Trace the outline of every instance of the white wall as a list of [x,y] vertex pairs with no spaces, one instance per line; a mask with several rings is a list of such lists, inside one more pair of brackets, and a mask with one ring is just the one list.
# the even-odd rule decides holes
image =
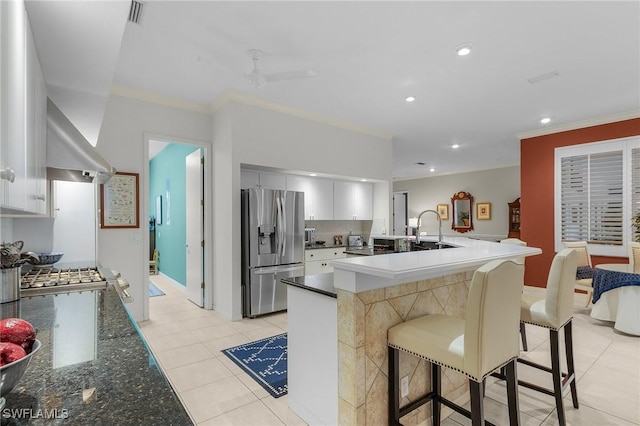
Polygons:
[[[449,204],[449,220],[443,224],[443,233],[486,238],[504,238],[508,231],[508,203],[513,201],[520,196],[520,166],[426,178],[399,181],[393,182],[393,191],[409,191],[408,201],[409,217],[415,217],[422,211],[426,209],[436,209],[436,204]],[[451,229],[451,196],[460,191],[468,192],[474,197],[473,220],[474,230],[461,235]],[[475,205],[479,202],[491,202],[491,220],[477,220]],[[426,231],[431,235],[438,230],[430,215],[428,221],[422,231]]]
[[[216,206],[214,232],[215,301],[216,309],[228,318],[237,319],[241,318],[240,211],[240,164],[251,164],[288,170],[309,171],[341,176],[359,177],[390,182],[392,177],[392,144],[389,140],[303,118],[232,101],[223,106],[214,116],[214,202]],[[386,188],[387,202],[377,208],[376,214],[386,206],[386,216],[388,221],[390,185],[382,183],[380,193],[384,193]],[[230,288],[222,288],[226,284]]]
[[[118,171],[140,173],[140,228],[130,229],[107,229],[98,231],[98,259],[103,265],[119,271],[130,283],[129,292],[135,301],[128,306],[137,322],[148,318],[148,298],[145,293],[147,288],[148,274],[148,199],[146,195],[148,188],[148,170],[147,157],[148,143],[145,139],[145,134],[163,135],[178,140],[187,139],[201,141],[206,143],[211,141],[211,116],[207,114],[170,107],[118,96],[110,96],[96,146],[98,150]],[[176,250],[182,255],[185,251],[182,246]]]

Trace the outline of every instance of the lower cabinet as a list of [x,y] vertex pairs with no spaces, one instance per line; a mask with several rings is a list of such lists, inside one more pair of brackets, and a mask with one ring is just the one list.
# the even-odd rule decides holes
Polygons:
[[347,258],[345,251],[347,247],[337,247],[335,248],[313,249],[307,249],[305,252],[305,275],[310,275],[333,272],[333,267],[329,266],[329,261],[333,259],[343,258]]

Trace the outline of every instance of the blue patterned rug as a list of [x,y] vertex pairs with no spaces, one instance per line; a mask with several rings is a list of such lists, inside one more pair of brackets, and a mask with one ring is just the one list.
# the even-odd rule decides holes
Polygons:
[[275,398],[285,395],[287,391],[287,333],[278,335],[241,345],[223,350],[222,352],[247,373],[267,391]]
[[165,293],[156,286],[153,283],[149,282],[149,297],[160,296],[165,295]]

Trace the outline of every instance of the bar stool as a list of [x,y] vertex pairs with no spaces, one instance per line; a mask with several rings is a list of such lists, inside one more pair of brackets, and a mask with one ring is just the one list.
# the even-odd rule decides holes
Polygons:
[[[520,358],[519,362],[552,374],[554,390],[550,390],[528,382],[519,381],[520,385],[555,397],[557,411],[560,426],[564,426],[566,422],[562,394],[568,385],[571,389],[573,407],[578,408],[578,403],[573,356],[572,333],[573,300],[576,271],[580,255],[573,249],[568,248],[559,252],[554,258],[548,276],[545,299],[530,295],[523,295],[521,303],[521,322],[550,329],[551,368]],[[564,329],[565,345],[565,352],[567,364],[567,374],[561,372],[560,360],[559,333],[560,329]]]
[[[507,238],[500,241],[501,244],[508,244],[520,246],[527,246],[527,243],[517,238]],[[526,334],[525,324],[521,322],[520,325],[520,334],[522,342],[523,351],[527,351],[528,349]],[[525,262],[524,257],[520,257],[515,259],[516,262],[522,264]]]
[[[465,320],[444,315],[428,315],[398,324],[388,330],[389,412],[389,425],[400,425],[400,418],[431,400],[432,406],[432,425],[440,426],[440,409],[443,404],[470,418],[474,426],[485,424],[483,402],[484,390],[482,386],[486,377],[494,370],[505,367],[507,386],[510,426],[520,425],[517,386],[516,361],[519,352],[518,332],[519,314],[519,302],[523,288],[524,267],[510,260],[496,260],[488,263],[474,272],[469,292]],[[431,391],[420,398],[401,408],[399,404],[399,350],[427,360],[431,365]],[[465,374],[469,380],[471,403],[471,412],[444,398],[441,394],[441,367],[448,367]]]

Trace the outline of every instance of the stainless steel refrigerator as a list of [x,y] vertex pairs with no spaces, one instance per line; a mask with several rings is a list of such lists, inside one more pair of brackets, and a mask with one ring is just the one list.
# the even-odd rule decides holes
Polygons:
[[242,190],[242,276],[243,316],[253,317],[287,309],[287,296],[286,285],[280,282],[281,278],[300,276],[304,275],[304,192],[252,188]]

